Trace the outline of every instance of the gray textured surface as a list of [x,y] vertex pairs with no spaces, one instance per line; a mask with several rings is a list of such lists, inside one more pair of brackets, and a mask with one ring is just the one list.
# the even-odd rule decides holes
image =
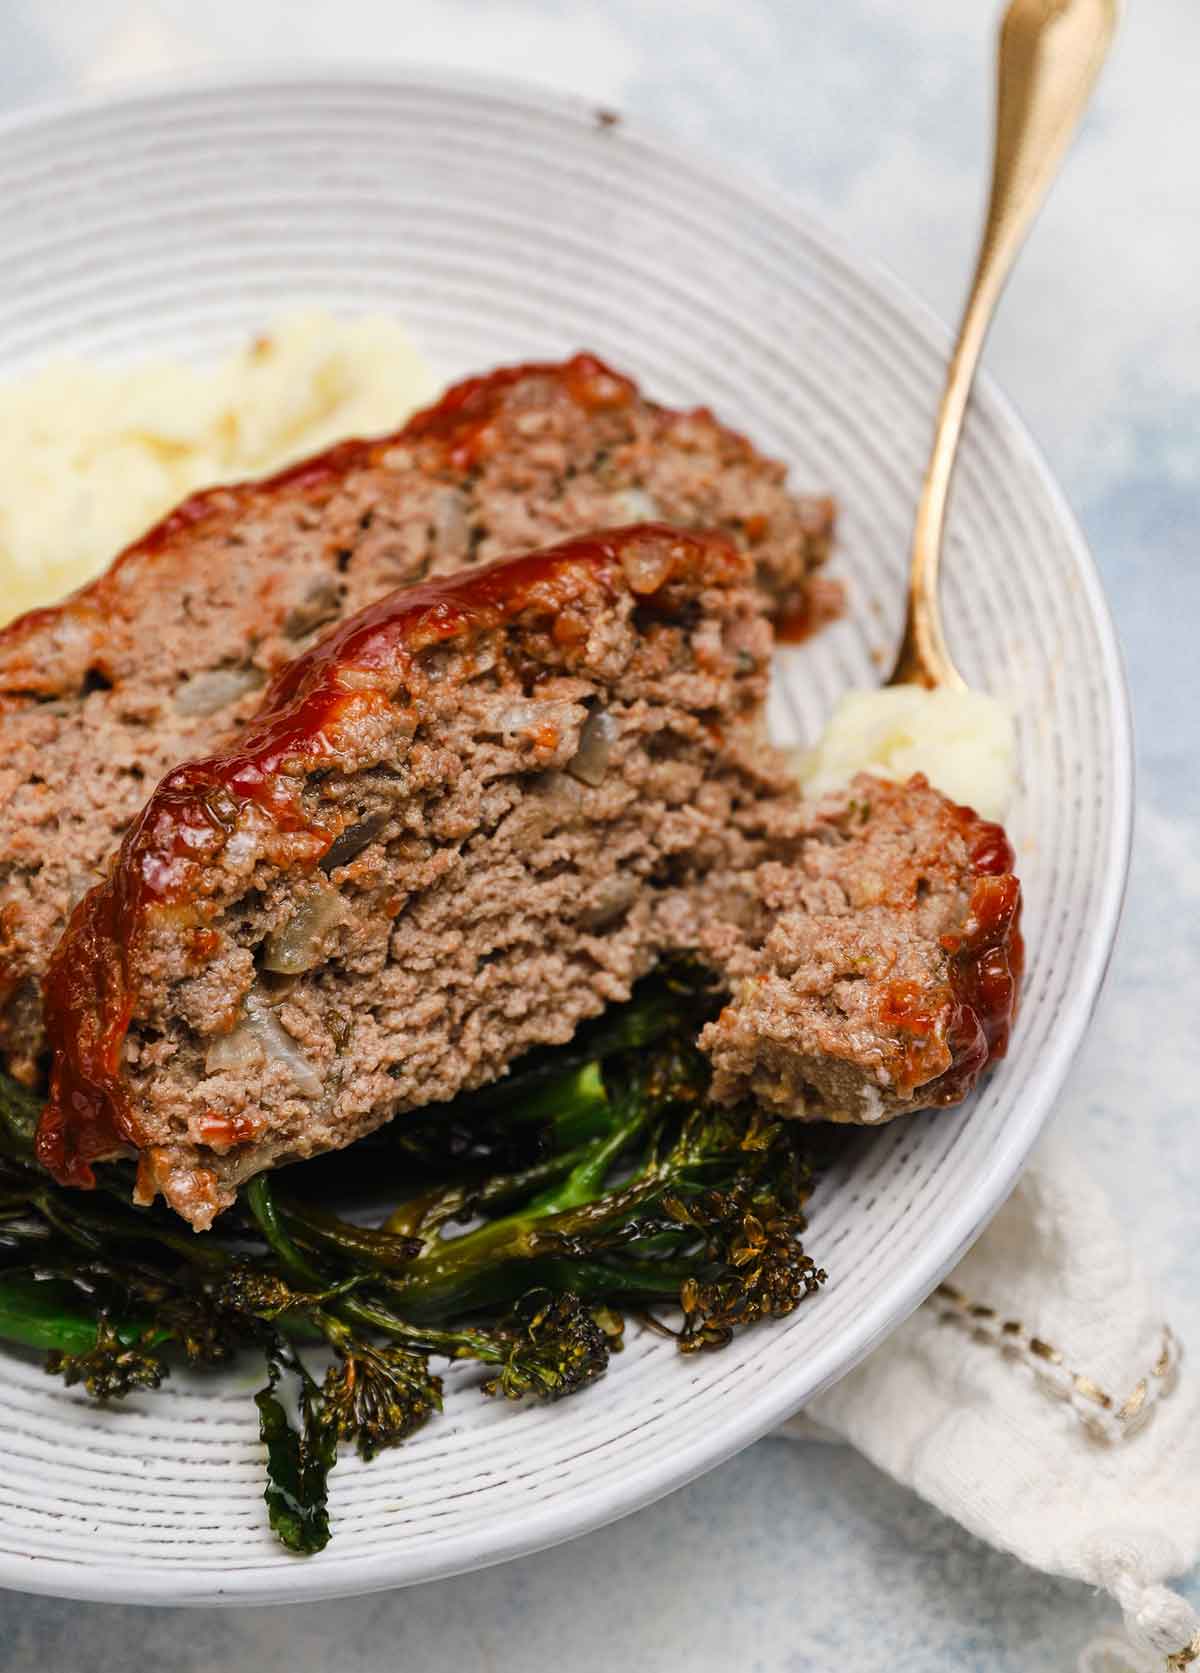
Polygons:
[[[1194,0],[1146,0],[1133,10],[1085,137],[1027,252],[991,344],[988,362],[1041,441],[1085,524],[1108,585],[1126,646],[1139,726],[1139,825],[1133,886],[1107,995],[1059,1113],[1121,1201],[1186,1339],[1200,1336],[1200,1257],[1195,1238],[1194,995],[1200,971],[1200,790],[1193,769],[1200,695],[1197,483],[1200,476],[1200,321],[1195,276],[1200,247],[1200,118],[1194,86],[1200,31]],[[0,1670],[114,1669],[160,1661],[184,1673],[220,1668],[356,1673],[450,1665],[465,1669],[737,1668],[740,1673],[1065,1669],[1111,1610],[1081,1589],[1040,1578],[980,1546],[844,1451],[769,1441],[641,1515],[570,1546],[474,1577],[351,1603],[198,1616],[0,1597]],[[301,10],[288,0],[55,0],[6,0],[0,11],[0,105],[155,70],[303,55],[448,62],[573,87],[802,194],[861,249],[885,261],[944,316],[956,310],[974,239],[986,150],[993,5],[971,0],[662,0],[648,8],[633,0],[350,0]]]

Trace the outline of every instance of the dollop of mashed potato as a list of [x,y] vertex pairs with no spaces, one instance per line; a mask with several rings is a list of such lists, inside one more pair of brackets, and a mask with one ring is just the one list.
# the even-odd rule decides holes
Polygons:
[[1014,790],[1014,731],[1011,713],[998,699],[977,691],[928,690],[905,686],[868,691],[854,691],[843,695],[815,748],[793,752],[797,770],[806,791],[815,796],[846,783],[856,772],[865,770],[893,780],[902,780],[919,771],[947,796],[974,809],[985,818],[1003,819]]
[[207,368],[157,358],[119,367],[63,360],[0,387],[0,624],[35,606],[55,601],[102,570],[117,553],[186,496],[202,487],[270,472],[347,436],[380,433],[396,427],[434,394],[433,376],[400,326],[382,317],[341,320],[317,310],[287,315],[242,350]]

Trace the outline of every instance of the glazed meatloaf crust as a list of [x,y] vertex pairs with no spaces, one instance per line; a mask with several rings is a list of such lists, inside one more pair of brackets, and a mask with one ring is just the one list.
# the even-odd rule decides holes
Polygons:
[[583,354],[563,363],[510,368],[459,385],[394,435],[372,442],[348,442],[269,480],[198,493],[121,556],[107,573],[56,609],[33,612],[0,632],[0,1054],[19,1078],[35,1083],[41,1046],[41,978],[72,905],[92,883],[158,779],[174,764],[217,747],[257,710],[267,680],[327,627],[401,585],[591,530],[656,517],[677,525],[720,527],[754,557],[758,580],[774,610],[803,608],[808,575],[828,551],[830,502],[789,495],[782,469],[704,411],[671,412],[642,398],[631,381]]
[[[968,1008],[968,972],[985,940],[1003,952],[1015,932],[1015,892],[1002,933],[975,934],[978,881],[1007,854],[1002,838],[918,783],[864,815],[847,802],[807,809],[760,731],[771,640],[745,557],[723,538],[651,526],[613,532],[392,595],[333,632],[278,677],[259,715],[229,750],[169,773],[128,835],[108,879],[78,905],[47,979],[47,1024],[55,1058],[38,1154],[60,1181],[88,1185],[94,1160],[137,1154],[139,1201],[160,1193],[196,1227],[208,1226],[245,1178],[274,1164],[345,1144],[398,1113],[491,1080],[528,1047],[567,1039],[581,1020],[622,997],[664,951],[699,950],[734,993],[709,1038],[721,1092],[795,1104],[795,1114],[867,1118],[908,1108],[961,1096],[982,1066],[975,1037],[942,1013],[945,991]],[[813,995],[826,982],[821,1030],[798,1003],[785,1049],[765,1005],[791,983]],[[912,1014],[900,1015],[898,977],[912,983]],[[879,932],[890,938],[869,967],[863,948]],[[1013,994],[1001,1025],[991,1029],[988,1049],[1001,1050]],[[934,1037],[927,1050],[897,1051],[896,1041]],[[741,1014],[765,1044],[756,1060]]]

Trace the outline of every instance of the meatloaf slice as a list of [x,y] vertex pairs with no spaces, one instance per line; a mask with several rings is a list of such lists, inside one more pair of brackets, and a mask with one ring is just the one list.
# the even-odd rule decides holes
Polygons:
[[278,676],[258,716],[226,751],[169,772],[128,834],[110,876],[80,902],[46,980],[46,1020],[55,1060],[38,1154],[61,1181],[89,1184],[94,1159],[137,1152],[139,1200],[161,1193],[194,1227],[205,1228],[247,1177],[274,1164],[346,1144],[396,1114],[496,1078],[514,1056],[536,1044],[567,1040],[580,1020],[622,997],[656,959],[655,898],[722,866],[743,870],[763,856],[771,808],[792,819],[789,779],[757,738],[772,639],[746,561],[726,539],[644,525],[391,594],[330,634]]
[[760,585],[774,606],[790,609],[803,602],[807,575],[826,553],[832,516],[829,501],[790,496],[782,469],[704,411],[674,413],[642,398],[631,381],[584,354],[560,364],[513,367],[459,385],[391,437],[346,443],[268,480],[198,493],[123,554],[106,574],[57,608],[33,612],[0,632],[0,1050],[12,1072],[33,1083],[42,1044],[40,979],[73,903],[101,874],[107,859],[158,779],[178,762],[220,746],[258,709],[266,681],[325,628],[400,585],[594,529],[657,517],[681,526],[719,526],[754,556]]
[[863,777],[846,796],[806,807],[779,756],[760,740],[770,639],[745,559],[721,538],[648,526],[603,535],[390,596],[333,632],[277,678],[260,714],[229,750],[169,773],[124,841],[111,875],[78,905],[47,979],[47,1021],[55,1059],[38,1154],[63,1183],[89,1184],[95,1159],[138,1154],[140,1200],[159,1192],[196,1227],[208,1226],[242,1180],[270,1165],[345,1144],[396,1114],[493,1079],[530,1046],[564,1040],[667,952],[697,951],[732,990],[729,1006],[704,1034],[720,1097],[750,1096],[799,1117],[867,1120],[960,1098],[1005,1040],[1019,971],[1018,892],[1004,835],[915,780],[901,790]]

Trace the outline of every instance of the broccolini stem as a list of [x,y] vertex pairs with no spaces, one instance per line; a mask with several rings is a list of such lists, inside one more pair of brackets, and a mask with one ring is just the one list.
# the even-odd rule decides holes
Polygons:
[[[694,1273],[695,1261],[634,1260],[623,1254],[618,1261],[536,1258],[483,1269],[469,1279],[464,1279],[453,1294],[426,1298],[409,1292],[397,1298],[411,1321],[445,1321],[478,1312],[488,1312],[511,1305],[531,1289],[544,1289],[557,1293],[571,1292],[594,1302],[635,1305],[677,1301],[681,1282]],[[390,1282],[385,1285],[389,1293],[395,1293]]]
[[325,1288],[325,1278],[296,1245],[284,1227],[275,1202],[267,1174],[258,1174],[242,1188],[241,1195],[268,1246],[275,1255],[288,1278],[294,1282],[320,1290]]
[[[689,1023],[694,1026],[698,1006],[696,994],[663,986],[640,990],[629,1002],[580,1029],[574,1039],[562,1045],[540,1050],[532,1061],[503,1078],[456,1101],[448,1109],[456,1116],[472,1117],[486,1113],[494,1119],[521,1124],[556,1117],[560,1101],[574,1083],[581,1108],[589,1103],[602,1108],[604,1095],[595,1066],[616,1053],[642,1049],[674,1031],[688,1032]],[[534,1094],[542,1088],[548,1089],[545,1107],[534,1101]],[[578,1080],[573,1071],[583,1071]]]
[[431,1221],[439,1225],[466,1203],[467,1188],[441,1184],[407,1200],[393,1209],[384,1221],[381,1229],[387,1235],[398,1238],[418,1237]]
[[[243,1190],[243,1196],[263,1236],[290,1279],[327,1295],[325,1276],[294,1243],[285,1228],[267,1174],[255,1176]],[[414,1328],[389,1310],[356,1294],[340,1294],[327,1308],[308,1308],[308,1317],[334,1346],[346,1336],[345,1321],[384,1332],[407,1345],[418,1346],[418,1335]],[[431,1348],[426,1351],[445,1351]]]
[[607,1194],[597,1202],[587,1202],[536,1218],[524,1209],[487,1223],[458,1237],[439,1241],[386,1284],[387,1291],[403,1303],[405,1311],[424,1317],[450,1316],[480,1302],[480,1283],[508,1263],[525,1263],[536,1257],[572,1257],[571,1243],[618,1227],[637,1207],[662,1191],[663,1182],[650,1176]]
[[580,1065],[548,1077],[535,1076],[529,1089],[523,1088],[524,1076],[516,1077],[516,1085],[511,1081],[497,1083],[509,1092],[513,1100],[512,1105],[491,1113],[499,1116],[506,1124],[527,1126],[545,1123],[552,1126],[560,1143],[591,1136],[595,1129],[595,1119],[598,1113],[606,1111],[607,1102],[599,1060],[592,1058]]
[[35,1205],[49,1223],[72,1241],[93,1252],[103,1252],[106,1237],[153,1242],[181,1256],[192,1265],[214,1271],[223,1270],[229,1263],[228,1253],[189,1233],[176,1232],[151,1215],[132,1210],[98,1210],[82,1204],[78,1193],[67,1194],[46,1189],[31,1194],[28,1200]]
[[285,1225],[294,1242],[338,1255],[350,1262],[374,1270],[392,1271],[403,1269],[421,1249],[419,1239],[352,1224],[307,1203],[272,1194],[276,1215]]
[[650,1113],[642,1099],[631,1099],[627,1111],[614,1110],[615,1123],[609,1133],[584,1147],[583,1154],[558,1187],[552,1187],[533,1199],[522,1212],[524,1217],[545,1217],[578,1207],[594,1199],[601,1190],[612,1166],[646,1124]]
[[593,1298],[613,1302],[677,1301],[681,1283],[694,1273],[695,1261],[639,1260],[623,1256],[618,1263],[609,1264],[602,1261],[566,1260],[545,1263],[545,1276],[541,1276],[541,1263],[534,1263],[532,1282],[554,1290],[567,1290]]
[[[96,1309],[87,1307],[71,1284],[8,1274],[0,1278],[0,1338],[38,1349],[56,1350],[69,1354],[86,1352],[95,1345],[97,1334]],[[148,1327],[145,1321],[124,1320],[113,1324],[117,1334],[127,1344],[143,1338]]]
[[98,1254],[102,1248],[102,1242],[94,1233],[81,1224],[78,1218],[65,1211],[65,1205],[61,1205],[52,1191],[44,1190],[31,1197],[31,1201],[51,1227],[62,1235],[66,1240],[90,1254]]
[[482,1182],[470,1197],[472,1205],[482,1208],[498,1209],[526,1200],[540,1188],[545,1189],[563,1179],[592,1153],[593,1142],[589,1139],[559,1154],[552,1154],[525,1168],[508,1174],[494,1174]]
[[526,1200],[536,1190],[556,1183],[593,1153],[593,1142],[587,1141],[566,1152],[546,1157],[523,1169],[506,1174],[493,1174],[475,1184],[450,1184],[432,1189],[399,1205],[388,1217],[383,1228],[386,1233],[398,1237],[425,1237],[461,1212],[487,1208],[499,1208]]
[[[451,1359],[471,1358],[487,1364],[500,1363],[504,1357],[504,1347],[485,1332],[471,1329],[449,1330],[415,1325],[377,1302],[366,1301],[356,1297],[352,1306],[340,1302],[336,1313],[353,1317],[355,1323],[372,1329],[417,1352],[435,1354]],[[324,1314],[319,1319],[332,1346],[344,1344],[351,1334],[340,1318]]]

